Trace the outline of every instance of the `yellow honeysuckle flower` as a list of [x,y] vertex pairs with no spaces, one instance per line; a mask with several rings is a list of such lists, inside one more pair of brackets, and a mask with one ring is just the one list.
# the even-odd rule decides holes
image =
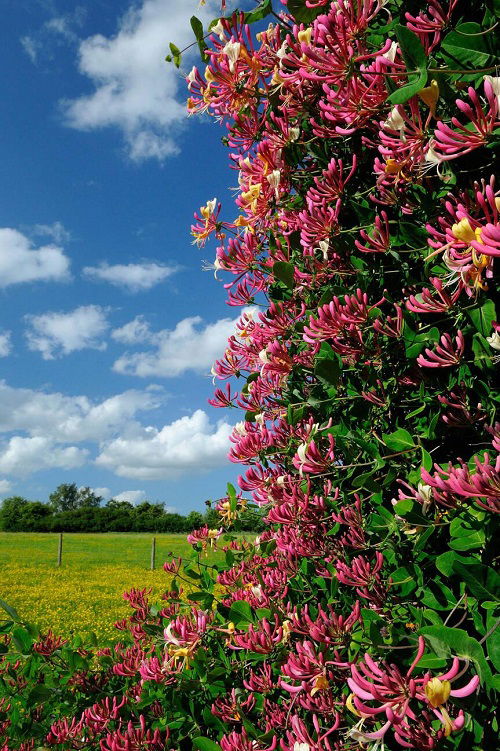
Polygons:
[[428,700],[432,707],[435,708],[439,707],[446,702],[450,695],[451,687],[450,682],[446,680],[442,681],[438,678],[434,676],[425,686],[425,693]]

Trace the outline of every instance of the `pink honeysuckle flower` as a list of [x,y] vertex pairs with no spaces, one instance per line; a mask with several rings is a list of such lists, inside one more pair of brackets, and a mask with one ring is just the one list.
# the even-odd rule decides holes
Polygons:
[[363,243],[355,239],[355,244],[358,250],[365,253],[385,253],[390,247],[390,233],[388,217],[386,211],[381,211],[375,218],[373,230],[370,235],[364,228],[359,233]]
[[223,534],[223,529],[209,529],[207,525],[190,533],[187,537],[187,543],[194,545],[200,543],[205,550],[208,544],[213,548],[217,540]]
[[405,14],[408,28],[419,36],[428,54],[439,44],[443,30],[448,26],[450,19],[459,0],[452,0],[443,7],[438,0],[430,0],[426,11],[421,11],[416,17],[407,12]]
[[294,466],[298,469],[301,476],[305,473],[312,474],[320,474],[329,470],[332,466],[335,460],[335,455],[334,451],[335,443],[334,435],[328,434],[326,440],[329,448],[323,449],[316,443],[314,439],[300,444],[292,461]]
[[465,462],[461,462],[461,466],[453,467],[450,462],[447,469],[443,469],[439,465],[435,465],[435,472],[431,475],[425,468],[421,469],[422,480],[435,489],[434,494],[437,499],[442,494],[448,494],[457,498],[472,498],[481,508],[494,513],[500,513],[500,453],[493,464],[486,452],[482,461],[478,456],[474,458],[475,469],[471,470]]
[[332,751],[332,747],[330,743],[329,736],[337,730],[340,724],[340,714],[336,715],[333,725],[326,730],[321,727],[320,720],[315,713],[312,717],[312,722],[314,730],[314,736],[309,732],[305,723],[297,714],[292,716],[286,731],[286,739],[281,739],[280,743],[281,747],[281,751]]
[[472,105],[460,99],[456,99],[456,105],[469,121],[465,126],[456,117],[452,117],[451,122],[455,129],[440,121],[437,124],[434,136],[433,149],[442,160],[451,160],[459,157],[486,144],[492,132],[500,125],[499,106],[493,87],[489,81],[484,80],[484,94],[486,99],[487,107],[486,112],[477,93],[471,86],[468,90],[468,95]]
[[446,312],[454,306],[460,296],[463,286],[459,284],[454,292],[450,293],[446,291],[443,282],[437,277],[431,277],[430,281],[437,295],[433,295],[429,288],[422,289],[418,296],[410,295],[406,303],[407,309],[413,312],[420,313],[441,313]]
[[135,726],[130,720],[125,727],[120,725],[118,729],[108,733],[105,738],[100,741],[101,751],[131,751],[131,749],[137,749],[146,748],[150,751],[163,751],[166,747],[166,743],[170,733],[168,727],[165,731],[146,729],[146,721],[143,715],[139,716],[139,726]]
[[396,313],[396,317],[388,316],[384,318],[376,318],[373,323],[373,329],[378,333],[393,338],[398,338],[402,335],[404,326],[403,313],[402,308],[396,304],[394,306]]
[[212,707],[212,714],[220,718],[226,722],[241,722],[241,717],[240,710],[244,715],[249,713],[253,708],[255,704],[255,696],[251,693],[247,696],[238,692],[233,688],[230,693],[217,698]]
[[439,344],[436,344],[435,349],[425,348],[425,356],[421,354],[417,357],[417,364],[423,367],[437,368],[450,367],[459,364],[463,355],[465,346],[465,341],[462,331],[458,330],[455,339],[455,348],[450,334],[446,333],[441,336]]
[[235,633],[233,637],[233,643],[229,645],[232,649],[244,649],[261,654],[268,654],[274,650],[275,646],[283,641],[286,636],[287,630],[279,622],[278,615],[274,616],[274,624],[264,617],[255,628],[251,623],[247,632],[239,634]]
[[223,751],[275,751],[277,744],[277,740],[276,736],[272,736],[271,745],[266,746],[248,737],[245,728],[240,732],[234,731],[228,734],[223,735],[220,741],[220,745]]
[[387,588],[382,581],[379,573],[384,563],[384,557],[378,550],[375,554],[375,562],[372,566],[362,555],[356,557],[351,561],[350,565],[341,561],[335,562],[336,574],[339,582],[348,586],[355,587],[359,596],[371,602],[374,608],[381,609],[386,602],[387,596]]
[[460,729],[463,724],[463,717],[460,713],[456,719],[450,718],[445,704],[449,697],[463,698],[473,693],[479,685],[479,676],[474,676],[464,687],[457,689],[451,689],[451,681],[461,672],[459,659],[454,657],[451,669],[438,677],[432,677],[430,672],[414,678],[413,673],[425,651],[425,640],[419,636],[417,655],[404,675],[396,665],[380,662],[375,662],[369,654],[365,654],[365,660],[351,666],[351,677],[346,680],[352,693],[348,701],[348,707],[364,719],[373,718],[382,713],[387,719],[383,726],[373,733],[363,734],[373,739],[382,737],[390,727],[399,728],[404,720],[418,721],[418,702],[431,709],[434,714],[444,725],[444,735],[449,735],[452,731]]
[[117,697],[110,698],[108,697],[88,708],[84,710],[83,715],[86,726],[90,729],[97,732],[102,732],[107,726],[110,721],[118,719],[120,713],[120,709],[127,703],[127,698],[122,695],[121,700]]
[[481,229],[479,237],[476,239],[471,241],[471,247],[481,254],[494,257],[500,257],[500,224],[495,224],[489,223]]

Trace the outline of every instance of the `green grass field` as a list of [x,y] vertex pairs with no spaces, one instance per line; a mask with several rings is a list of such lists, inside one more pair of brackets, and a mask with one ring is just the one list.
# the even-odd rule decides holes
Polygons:
[[122,599],[123,592],[132,588],[153,587],[153,597],[159,598],[159,594],[168,588],[171,577],[164,572],[162,567],[170,552],[177,556],[185,556],[192,548],[186,541],[186,535],[156,535],[156,571],[150,571],[150,562],[152,534],[64,534],[62,566],[57,568],[58,535],[37,533],[0,533],[0,599],[15,607],[23,619],[34,623],[43,630],[50,628],[61,634],[94,632],[102,644],[120,639],[120,632],[113,628],[113,623],[129,614],[128,604]]

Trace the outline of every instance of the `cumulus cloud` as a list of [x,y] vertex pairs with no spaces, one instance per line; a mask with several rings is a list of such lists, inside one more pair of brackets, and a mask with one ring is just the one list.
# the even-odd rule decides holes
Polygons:
[[26,319],[31,327],[26,333],[29,349],[41,352],[43,359],[47,360],[79,350],[86,349],[104,350],[107,345],[102,339],[109,326],[107,319],[108,309],[95,305],[81,306],[67,313],[59,312],[50,312],[39,315],[27,315]]
[[86,462],[89,451],[73,446],[61,446],[56,444],[48,438],[42,436],[28,437],[15,436],[0,445],[0,472],[23,477],[40,470],[54,468],[70,469],[81,466]]
[[118,501],[125,501],[135,505],[140,503],[146,499],[146,492],[143,490],[126,490],[114,496],[114,499]]
[[161,430],[151,427],[145,428],[140,435],[129,437],[120,437],[110,441],[105,445],[96,460],[96,464],[112,471],[119,476],[147,480],[154,480],[177,476],[187,472],[202,472],[226,464],[229,447],[229,437],[232,427],[224,421],[212,426],[207,414],[202,410],[197,410],[190,416],[186,416],[164,426]]
[[84,441],[101,441],[114,436],[118,432],[126,432],[141,428],[135,421],[138,413],[158,408],[163,400],[163,392],[150,389],[144,391],[130,390],[114,395],[99,402],[94,402],[85,396],[67,396],[57,392],[48,393],[24,388],[14,388],[0,380],[0,432],[5,433],[23,431],[32,436],[42,436],[55,441],[76,443]]
[[69,259],[65,256],[62,248],[57,245],[51,244],[35,248],[30,240],[20,232],[11,228],[0,228],[0,287],[6,287],[13,284],[38,281],[63,281],[69,279]]
[[194,3],[175,0],[142,0],[142,4],[132,6],[119,23],[117,33],[109,38],[99,33],[82,41],[79,47],[78,64],[80,73],[90,79],[94,89],[90,94],[61,103],[67,125],[80,130],[90,130],[111,126],[121,129],[129,156],[138,161],[154,157],[161,161],[178,150],[175,137],[186,117],[184,101],[185,97],[183,76],[173,67],[164,62],[168,41],[173,40],[180,49],[193,43],[189,20],[194,11],[204,22],[212,18],[217,4],[209,1],[206,8],[196,9]]
[[160,264],[154,262],[123,265],[125,264],[109,265],[105,262],[96,267],[84,267],[83,274],[92,280],[108,282],[115,286],[121,287],[132,293],[148,290],[154,286],[162,282],[177,271],[177,267]]
[[[224,351],[228,337],[234,333],[237,319],[224,318],[213,323],[203,324],[202,317],[194,316],[181,320],[173,330],[163,330],[150,335],[149,339],[156,349],[137,353],[126,353],[114,362],[113,368],[116,372],[143,377],[159,376],[164,377],[173,377],[189,370],[197,372],[208,372],[216,359]],[[140,326],[143,322],[135,320],[128,324],[131,336],[135,326]],[[124,341],[123,334],[114,334],[119,341]],[[130,344],[135,341],[131,337]]]
[[120,328],[114,329],[111,333],[112,338],[121,343],[132,345],[133,344],[143,343],[150,340],[152,333],[148,323],[143,316],[138,316]]
[[0,494],[4,494],[10,491],[12,487],[12,486],[11,482],[5,479],[0,479]]
[[11,339],[10,341],[11,333],[9,332],[0,332],[0,357],[5,357],[9,355],[11,351]]

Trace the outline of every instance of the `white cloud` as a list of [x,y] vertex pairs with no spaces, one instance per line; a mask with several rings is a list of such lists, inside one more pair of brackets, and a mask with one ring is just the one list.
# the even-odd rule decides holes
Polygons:
[[146,263],[123,265],[125,264],[110,265],[103,263],[96,267],[84,267],[83,274],[93,280],[104,281],[116,286],[125,288],[128,292],[136,292],[148,290],[157,284],[162,282],[177,271],[177,267],[172,267],[165,265],[152,262]]
[[215,426],[210,423],[209,418],[203,410],[197,410],[190,416],[186,416],[166,425],[160,430],[152,427],[144,428],[141,434],[130,438],[120,437],[107,443],[96,460],[96,464],[112,471],[119,476],[147,480],[153,480],[179,476],[184,473],[202,472],[226,464],[229,447],[229,436],[233,426],[221,421]]
[[37,281],[63,281],[69,279],[69,259],[65,256],[62,248],[52,244],[35,249],[29,239],[19,231],[9,228],[0,228],[0,287],[6,287],[12,284]]
[[34,351],[40,351],[44,360],[53,359],[57,356],[65,355],[77,350],[88,349],[104,350],[107,345],[101,340],[109,326],[106,316],[109,310],[96,305],[81,306],[67,313],[50,312],[39,315],[25,316],[31,327],[26,333],[29,348]]
[[20,39],[21,45],[33,64],[37,65],[40,60],[46,59],[51,60],[54,56],[54,48],[61,45],[74,44],[78,43],[78,37],[74,29],[81,26],[86,16],[86,9],[82,6],[76,6],[71,12],[60,16],[53,17],[47,21],[37,30],[31,32]]
[[[236,320],[225,318],[210,324],[203,325],[201,317],[195,316],[182,319],[173,330],[163,330],[149,336],[156,349],[152,351],[125,354],[115,361],[113,369],[119,373],[147,377],[153,376],[174,377],[188,370],[199,372],[208,372],[216,358],[220,357],[225,348],[229,336],[234,334]],[[132,322],[126,326],[131,326]]]
[[152,333],[148,323],[143,316],[138,316],[122,327],[112,330],[111,337],[120,343],[129,344],[134,344],[143,343],[150,340]]
[[32,64],[36,64],[39,52],[42,46],[41,42],[30,36],[26,35],[20,39],[21,44],[24,50],[31,60]]
[[135,505],[140,503],[146,499],[146,492],[143,490],[126,490],[114,496],[114,499],[118,501],[125,501]]
[[97,496],[99,496],[105,500],[109,499],[111,496],[111,491],[109,488],[105,487],[98,487],[96,488],[91,488],[91,491]]
[[9,481],[5,479],[1,479],[0,482],[0,494],[8,493],[11,489],[13,484]]
[[44,224],[35,224],[32,230],[32,233],[39,236],[47,236],[52,238],[55,243],[59,244],[67,242],[71,239],[71,234],[64,226],[61,222],[57,221],[50,225]]
[[57,392],[49,393],[27,389],[12,387],[0,380],[0,432],[5,433],[23,431],[32,436],[41,436],[60,442],[102,441],[122,432],[129,433],[141,428],[135,421],[137,413],[157,408],[163,402],[163,395],[161,391],[149,389],[145,391],[129,390],[95,403],[85,396],[66,396]]
[[141,4],[132,6],[120,21],[116,35],[111,37],[98,34],[80,42],[78,63],[80,72],[91,80],[95,91],[87,95],[62,103],[67,125],[80,130],[89,130],[113,126],[122,130],[129,156],[134,160],[153,158],[160,160],[178,151],[175,137],[186,116],[185,105],[176,98],[186,98],[183,76],[171,65],[163,62],[171,40],[181,49],[194,42],[189,20],[194,12],[205,22],[213,16],[218,3],[210,2],[206,8],[196,8],[197,3],[184,0],[143,0]]
[[9,355],[11,351],[11,339],[10,341],[11,333],[9,332],[2,332],[0,335],[0,357],[5,357]]
[[26,476],[36,471],[58,467],[65,469],[69,469],[81,466],[86,462],[89,452],[85,449],[81,449],[74,446],[58,446],[48,438],[42,436],[28,437],[14,436],[0,446],[0,472],[17,476]]

